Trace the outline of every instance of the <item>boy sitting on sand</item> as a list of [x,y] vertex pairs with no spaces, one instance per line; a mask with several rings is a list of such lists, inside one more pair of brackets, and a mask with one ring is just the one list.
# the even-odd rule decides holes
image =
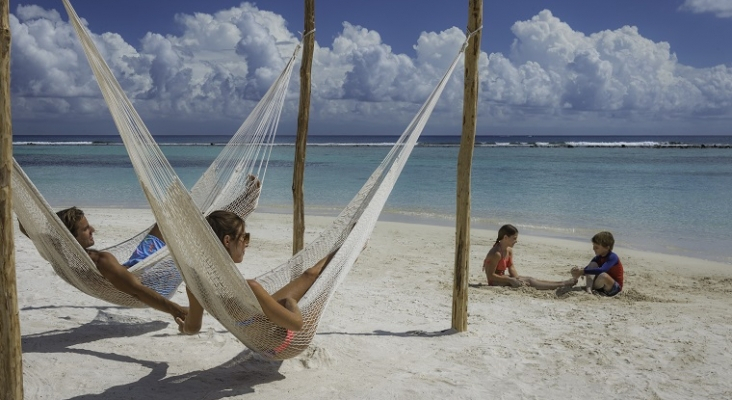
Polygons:
[[622,290],[624,270],[618,256],[612,251],[614,244],[614,239],[612,233],[605,231],[598,233],[591,239],[595,256],[587,266],[583,269],[576,267],[572,269],[572,276],[577,279],[584,274],[586,281],[586,291],[590,294],[594,290],[603,295],[610,297],[617,295]]

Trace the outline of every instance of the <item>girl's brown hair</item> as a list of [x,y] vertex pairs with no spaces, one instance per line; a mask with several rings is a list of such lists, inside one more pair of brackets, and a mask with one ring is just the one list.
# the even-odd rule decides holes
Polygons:
[[494,245],[499,243],[505,236],[512,236],[516,234],[518,234],[518,229],[514,226],[510,224],[506,224],[501,227],[498,232],[498,236]]

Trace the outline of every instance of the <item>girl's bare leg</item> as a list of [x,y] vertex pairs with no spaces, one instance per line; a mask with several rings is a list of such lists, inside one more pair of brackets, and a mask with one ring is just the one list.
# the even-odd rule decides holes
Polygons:
[[528,286],[533,287],[538,290],[553,290],[566,287],[570,287],[574,286],[578,282],[573,278],[563,281],[551,281],[541,280],[530,277],[518,277]]

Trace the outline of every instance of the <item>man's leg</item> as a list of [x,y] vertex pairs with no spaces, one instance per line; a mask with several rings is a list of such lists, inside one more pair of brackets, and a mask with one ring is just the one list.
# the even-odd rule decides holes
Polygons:
[[148,234],[152,235],[156,237],[162,241],[165,242],[165,241],[157,223],[156,223],[148,233]]

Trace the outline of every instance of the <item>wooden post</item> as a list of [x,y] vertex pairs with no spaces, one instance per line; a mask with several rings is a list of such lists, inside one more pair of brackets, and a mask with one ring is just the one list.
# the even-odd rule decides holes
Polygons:
[[[478,61],[480,53],[481,32],[477,32],[470,40],[465,53],[465,66],[463,120],[461,144],[458,157],[457,176],[456,222],[456,242],[452,318],[452,328],[460,332],[467,331],[468,278],[469,274],[470,248],[471,174],[473,151],[475,139],[477,112],[478,86]],[[483,11],[482,0],[469,0],[468,27],[468,32],[474,32],[482,26],[482,19]]]
[[304,34],[303,41],[303,52],[300,71],[300,95],[297,132],[294,163],[293,181],[292,188],[294,205],[293,210],[293,255],[304,247],[304,233],[305,229],[304,214],[304,176],[310,104],[311,78],[311,71],[314,46],[315,13],[314,15],[315,0],[305,0]]
[[13,230],[11,184],[12,162],[12,132],[10,98],[10,64],[11,34],[9,28],[9,0],[0,0],[0,290],[2,298],[0,300],[0,398],[6,400],[23,400],[21,345],[17,297]]

